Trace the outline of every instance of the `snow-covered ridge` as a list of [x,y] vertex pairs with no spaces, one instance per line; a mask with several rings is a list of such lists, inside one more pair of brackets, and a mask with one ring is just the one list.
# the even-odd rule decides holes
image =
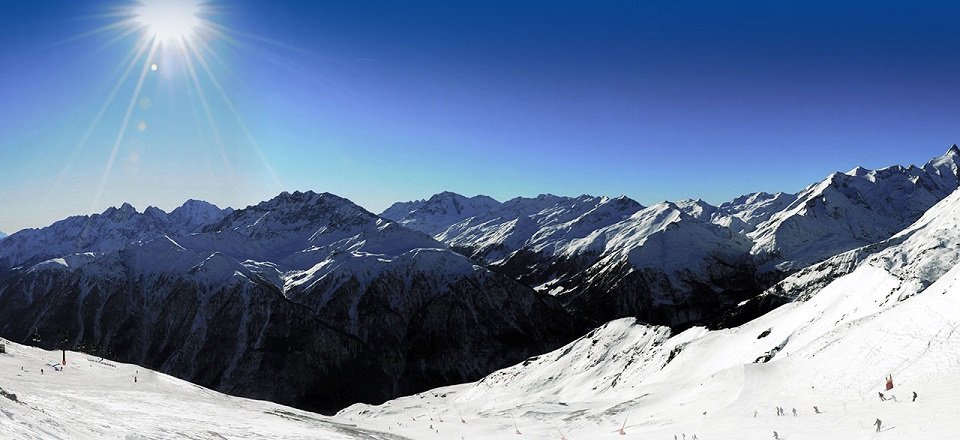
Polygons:
[[120,249],[131,243],[167,235],[175,237],[195,233],[208,224],[218,221],[231,212],[230,208],[222,209],[205,202],[190,200],[169,213],[151,206],[139,213],[134,207],[126,203],[119,207],[112,207],[99,214],[70,217],[43,228],[22,230],[0,241],[0,270],[76,253],[95,252],[101,253]]
[[859,167],[847,173],[833,173],[822,181],[808,187],[799,194],[793,203],[773,215],[748,234],[754,242],[753,252],[770,266],[786,270],[796,270],[839,253],[884,240],[911,224],[930,208],[955,190],[960,184],[957,172],[960,161],[960,149],[953,145],[944,155],[933,159],[923,166],[896,166],[875,170],[867,170]]
[[500,206],[500,202],[488,196],[478,195],[470,198],[451,192],[441,192],[427,199],[408,202],[397,202],[382,212],[380,216],[398,223],[404,226],[432,235],[440,233],[450,225],[471,217],[489,212]]

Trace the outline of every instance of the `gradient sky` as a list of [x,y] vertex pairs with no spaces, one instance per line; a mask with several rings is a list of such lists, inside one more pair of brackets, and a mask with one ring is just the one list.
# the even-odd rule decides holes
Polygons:
[[[541,193],[627,195],[643,203],[699,197],[715,204],[752,191],[796,191],[834,171],[924,162],[960,139],[960,35],[956,22],[960,9],[949,2],[821,1],[415,1],[215,1],[204,18],[228,29],[230,38],[206,36],[208,64],[230,104],[202,72],[194,88],[182,53],[164,49],[155,57],[159,70],[146,75],[127,129],[119,133],[143,58],[126,82],[119,79],[141,34],[90,33],[118,20],[104,14],[132,3],[116,1],[35,0],[2,3],[0,17],[0,231],[42,226],[69,215],[92,213],[128,201],[141,210],[150,204],[169,210],[191,197],[240,208],[295,188],[334,192],[378,213],[393,201],[424,198],[443,189],[504,199]],[[114,166],[104,172],[118,134],[122,134]],[[118,93],[94,126],[94,119],[115,86]]]

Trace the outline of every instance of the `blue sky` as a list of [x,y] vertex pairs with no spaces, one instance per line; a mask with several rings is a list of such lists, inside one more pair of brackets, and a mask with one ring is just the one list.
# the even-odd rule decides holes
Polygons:
[[[184,54],[174,48],[161,48],[135,97],[136,79],[147,57],[135,59],[133,74],[119,81],[143,32],[90,32],[120,20],[109,12],[129,10],[133,2],[44,0],[3,3],[0,27],[0,231],[42,226],[69,215],[96,212],[127,201],[142,209],[151,204],[169,210],[191,197],[240,208],[287,190],[334,191],[378,213],[392,201],[422,198],[443,190],[508,198],[541,193],[627,195],[643,203],[699,197],[715,204],[752,191],[796,191],[836,170],[924,162],[960,139],[960,38],[953,21],[960,9],[948,2],[688,1],[270,1],[211,2],[201,17],[228,30],[227,35],[200,34],[210,75],[193,59],[197,82],[192,81]],[[95,125],[94,120],[115,87],[117,92]],[[105,172],[115,144],[117,158]],[[130,122],[121,131],[131,101]]]

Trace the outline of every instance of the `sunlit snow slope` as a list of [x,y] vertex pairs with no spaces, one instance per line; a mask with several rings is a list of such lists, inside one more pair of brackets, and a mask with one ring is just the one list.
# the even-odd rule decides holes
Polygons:
[[16,394],[16,401],[0,396],[0,439],[186,439],[403,439],[399,436],[367,430],[314,414],[267,402],[227,396],[135,365],[114,363],[80,353],[67,352],[67,366],[60,372],[51,367],[61,360],[61,353],[22,346],[0,340],[6,347],[6,354],[0,354],[0,387],[6,395]]

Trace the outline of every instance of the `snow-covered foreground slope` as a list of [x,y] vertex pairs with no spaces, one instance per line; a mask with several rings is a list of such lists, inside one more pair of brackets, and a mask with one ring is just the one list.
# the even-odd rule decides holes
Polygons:
[[[807,302],[790,304],[739,328],[712,332],[695,328],[668,339],[668,329],[637,324],[629,319],[614,321],[566,347],[493,374],[477,383],[439,389],[372,407],[359,405],[344,410],[339,416],[373,427],[395,426],[400,433],[416,438],[431,438],[431,424],[445,438],[516,438],[515,430],[539,438],[620,438],[616,432],[625,421],[627,438],[670,438],[674,435],[710,439],[772,438],[774,430],[784,439],[856,439],[877,436],[870,425],[879,417],[884,422],[881,438],[914,439],[953,439],[960,426],[956,393],[960,392],[960,315],[960,269],[956,269],[920,295],[898,304],[890,294],[900,282],[879,269],[865,267],[839,280]],[[882,389],[886,375],[892,373],[896,386],[891,392]],[[786,409],[788,416],[775,416],[777,405]],[[878,391],[895,400],[880,402]],[[772,361],[754,363],[773,352]],[[916,402],[909,401],[913,390],[920,395]],[[796,407],[798,417],[789,414]]]
[[84,353],[67,352],[67,366],[56,372],[52,365],[60,362],[62,354],[0,341],[6,344],[6,354],[0,354],[0,390],[16,396],[16,401],[0,396],[0,439],[86,439],[294,439],[403,439],[395,435],[367,430],[315,414],[267,402],[228,396],[190,383],[134,365],[104,361]]
[[[955,193],[894,239],[888,247],[872,248],[848,274],[822,274],[820,288],[739,327],[713,331],[695,327],[671,337],[668,329],[640,324],[628,318],[611,322],[567,346],[490,375],[477,383],[448,387],[374,406],[355,405],[342,411],[339,416],[378,427],[394,426],[413,438],[430,438],[439,429],[444,438],[513,438],[518,431],[541,438],[620,438],[616,431],[625,423],[626,438],[683,438],[720,439],[773,438],[774,430],[783,439],[854,439],[865,438],[932,439],[955,438],[960,427],[958,393],[960,389],[960,249],[954,227],[960,196]],[[884,391],[884,377],[893,374],[895,388]],[[883,421],[881,433],[875,433],[872,424],[877,417]],[[777,406],[786,409],[787,416],[775,416]],[[892,400],[880,401],[879,391]],[[920,398],[911,402],[914,390]]]

